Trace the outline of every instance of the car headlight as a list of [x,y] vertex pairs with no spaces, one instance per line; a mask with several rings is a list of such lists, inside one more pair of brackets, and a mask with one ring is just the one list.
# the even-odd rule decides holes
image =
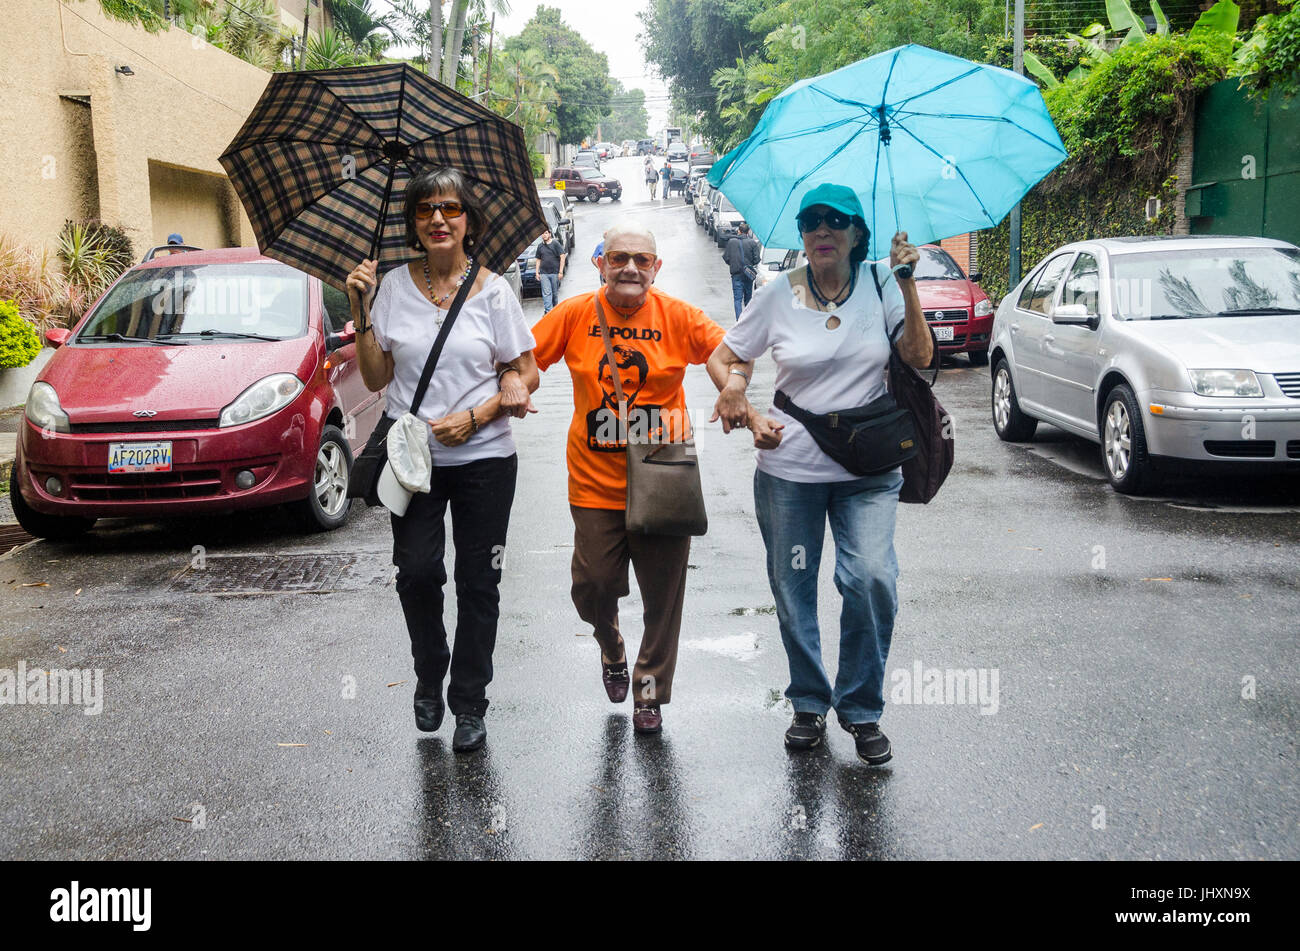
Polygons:
[[303,391],[304,385],[293,373],[277,373],[266,377],[249,387],[220,412],[219,427],[238,425],[268,416],[292,402]]
[[1199,395],[1210,397],[1263,397],[1263,392],[1255,373],[1249,370],[1231,369],[1191,369],[1189,372],[1194,391]]
[[976,303],[973,312],[975,317],[984,317],[993,313],[993,308],[991,302],[987,298]]
[[66,433],[70,432],[69,418],[62,408],[55,390],[50,384],[38,381],[33,384],[28,395],[24,411],[27,419],[34,425],[45,431]]

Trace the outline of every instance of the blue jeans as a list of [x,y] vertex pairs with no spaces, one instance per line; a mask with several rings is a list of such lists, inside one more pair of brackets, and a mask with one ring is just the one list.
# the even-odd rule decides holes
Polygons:
[[559,289],[559,278],[558,273],[540,273],[539,279],[543,301],[544,313],[549,312],[555,304]]
[[[785,693],[795,711],[825,715],[832,707],[846,723],[878,722],[884,710],[883,684],[897,607],[896,583],[898,568],[893,542],[901,474],[893,472],[839,482],[795,483],[757,470],[754,483],[756,512],[766,549],[769,580],[775,599],[780,631],[788,659],[791,682]],[[841,596],[839,665],[833,689],[822,664],[817,592],[822,545],[828,519],[835,547],[834,583]]]
[[735,316],[738,320],[744,306],[752,299],[753,283],[743,273],[731,275]]

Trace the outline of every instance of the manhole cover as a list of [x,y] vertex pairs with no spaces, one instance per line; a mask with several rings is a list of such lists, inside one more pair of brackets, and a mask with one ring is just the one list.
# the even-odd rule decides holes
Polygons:
[[324,553],[209,555],[188,567],[172,581],[171,589],[183,592],[209,594],[320,593],[357,590],[386,585],[395,571],[388,553],[358,552],[354,553]]

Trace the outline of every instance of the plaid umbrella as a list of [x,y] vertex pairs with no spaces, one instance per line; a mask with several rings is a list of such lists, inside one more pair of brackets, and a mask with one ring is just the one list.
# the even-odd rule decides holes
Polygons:
[[474,254],[484,267],[501,273],[545,228],[522,128],[404,63],[328,70],[275,73],[247,120],[220,158],[249,217],[261,252],[342,289],[349,272],[364,258],[379,258],[379,273],[422,255],[406,244],[402,196],[409,180],[428,166],[454,166],[467,176],[472,196],[485,211],[486,227]]

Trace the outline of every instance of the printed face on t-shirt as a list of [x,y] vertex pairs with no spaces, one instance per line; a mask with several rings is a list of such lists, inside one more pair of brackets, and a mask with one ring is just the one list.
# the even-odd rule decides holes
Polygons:
[[[629,407],[635,404],[637,395],[643,386],[648,375],[648,362],[644,354],[637,350],[623,346],[614,346],[613,350],[619,374],[619,380]],[[601,357],[598,367],[598,379],[604,393],[603,404],[610,407],[617,407],[617,397],[608,357]]]

